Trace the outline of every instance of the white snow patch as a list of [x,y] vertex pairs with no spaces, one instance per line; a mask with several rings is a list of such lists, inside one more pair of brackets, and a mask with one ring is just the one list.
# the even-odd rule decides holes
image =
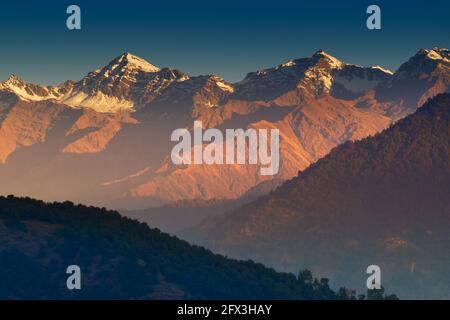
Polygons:
[[345,67],[345,63],[330,55],[323,51],[319,51],[315,53],[316,56],[320,56],[326,59],[328,62],[331,68],[336,69],[341,69],[344,65]]
[[217,81],[216,84],[218,87],[225,91],[232,92],[234,92],[234,88],[232,86],[221,81]]
[[110,113],[115,112],[122,110],[132,110],[134,107],[134,103],[130,101],[106,95],[100,92],[96,92],[92,96],[80,91],[73,94],[63,98],[62,101],[70,106],[77,107],[86,107],[94,110],[98,112],[106,113]]
[[290,60],[286,62],[281,65],[281,67],[290,67],[296,65],[296,63],[292,60]]
[[120,63],[124,60],[125,60],[131,65],[136,67],[141,70],[145,72],[157,72],[161,69],[155,66],[143,59],[129,53],[125,53],[119,60]]
[[390,70],[387,69],[380,66],[373,66],[371,68],[373,69],[377,69],[382,71],[388,74],[389,74],[393,75],[394,73]]
[[38,94],[34,91],[33,91],[32,87],[20,79],[13,75],[12,75],[5,81],[0,83],[0,89],[7,90],[19,96],[22,100],[29,101],[40,101],[54,99],[58,99],[59,97],[58,93],[51,87],[37,86],[44,94]]
[[433,50],[430,50],[429,52],[428,50],[427,57],[433,60],[442,60],[443,58],[439,53]]

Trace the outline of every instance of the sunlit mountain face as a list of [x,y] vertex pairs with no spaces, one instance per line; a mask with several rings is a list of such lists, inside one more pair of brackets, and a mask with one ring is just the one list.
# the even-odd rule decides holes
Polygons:
[[[0,136],[2,142],[0,174],[3,182],[0,187],[2,192],[28,195],[49,200],[73,200],[116,207],[136,208],[182,200],[237,199],[249,193],[259,195],[272,189],[326,155],[335,147],[347,141],[355,141],[376,134],[420,107],[423,101],[449,89],[449,54],[447,49],[423,49],[405,63],[394,73],[381,67],[362,67],[343,62],[323,51],[318,51],[309,57],[288,61],[275,67],[249,73],[241,82],[229,83],[218,76],[192,76],[173,68],[160,68],[127,52],[114,59],[105,66],[89,73],[78,82],[68,81],[56,86],[44,86],[27,83],[14,75],[0,84],[2,110]],[[192,128],[194,121],[201,121],[206,128],[275,128],[280,130],[280,171],[274,176],[257,175],[259,167],[238,164],[173,166],[169,156],[173,143],[170,139],[171,132],[177,128]]]
[[[381,269],[384,291],[370,292],[380,298],[389,292],[411,299],[450,298],[449,276],[450,186],[450,96],[449,3],[434,1],[404,5],[381,0],[371,7],[359,0],[346,3],[324,0],[319,3],[283,0],[276,3],[229,0],[226,4],[201,1],[142,2],[138,0],[99,2],[81,0],[71,7],[43,0],[38,3],[12,3],[0,5],[0,38],[4,44],[0,53],[0,241],[0,298],[71,299],[83,298],[154,299],[355,299],[355,292],[367,293],[368,265]],[[57,273],[70,263],[85,269],[90,288],[81,295],[67,291]],[[36,271],[36,281],[26,275]]]

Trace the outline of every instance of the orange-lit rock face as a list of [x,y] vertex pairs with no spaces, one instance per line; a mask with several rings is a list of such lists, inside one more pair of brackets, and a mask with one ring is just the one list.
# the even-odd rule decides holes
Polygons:
[[169,200],[193,199],[200,197],[205,199],[222,198],[237,198],[260,183],[269,180],[274,180],[275,185],[280,181],[292,178],[311,164],[327,154],[331,149],[348,140],[358,140],[377,133],[389,126],[391,122],[389,118],[374,112],[364,112],[354,107],[354,102],[342,101],[329,96],[302,104],[276,122],[262,121],[254,122],[250,126],[254,128],[267,129],[280,129],[280,173],[274,177],[260,176],[259,167],[235,164],[231,165],[190,165],[186,167],[175,167],[166,162],[158,176],[134,189],[131,194],[139,197],[156,196]]
[[122,128],[122,123],[129,124],[136,124],[139,122],[130,116],[128,112],[121,112],[113,114],[98,113],[88,110],[78,119],[66,135],[69,136],[73,135],[83,130],[95,128],[95,130],[84,135],[80,138],[69,144],[62,150],[65,153],[94,153],[103,151],[111,140]]
[[7,159],[9,155],[13,153],[17,148],[29,146],[39,142],[44,142],[47,133],[51,128],[53,123],[63,110],[63,107],[52,103],[30,103],[22,102],[15,105],[6,115],[0,127],[0,161],[4,163]]

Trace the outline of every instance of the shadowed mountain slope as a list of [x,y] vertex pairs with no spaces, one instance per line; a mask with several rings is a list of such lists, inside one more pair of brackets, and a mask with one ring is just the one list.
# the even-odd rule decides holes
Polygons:
[[[156,229],[151,229],[145,224],[122,217],[116,212],[64,202],[51,204],[27,198],[10,197],[0,197],[0,298],[5,299],[328,299],[347,298],[342,293],[338,294],[329,289],[328,280],[319,280],[280,273],[256,263],[231,260],[162,233]],[[68,290],[66,286],[68,265],[78,265],[81,269],[81,290]]]
[[271,193],[228,214],[217,222],[201,242],[220,252],[243,258],[251,258],[283,270],[294,270],[301,264],[321,275],[329,276],[340,281],[350,281],[351,285],[362,282],[366,266],[373,264],[381,265],[384,274],[384,283],[403,296],[418,298],[427,297],[450,298],[450,291],[448,273],[450,263],[450,95],[443,94],[429,101],[413,115],[401,120],[392,127],[375,136],[356,142],[349,142],[335,149],[328,155]]

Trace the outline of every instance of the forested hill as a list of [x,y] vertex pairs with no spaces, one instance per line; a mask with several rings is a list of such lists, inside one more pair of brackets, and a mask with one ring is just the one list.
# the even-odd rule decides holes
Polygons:
[[390,288],[403,297],[412,298],[450,298],[449,268],[450,262],[450,94],[442,94],[430,100],[416,112],[381,133],[358,142],[349,142],[335,149],[328,155],[270,194],[229,213],[210,230],[206,241],[200,242],[218,252],[239,258],[252,259],[285,271],[293,271],[300,265],[346,285],[356,286],[363,283],[365,267],[374,263],[384,269],[383,280]]
[[[165,234],[142,223],[122,217],[118,213],[97,208],[78,205],[68,202],[52,204],[26,198],[0,197],[0,299],[163,299],[335,299],[344,297],[330,290],[327,279],[314,281],[308,271],[298,278],[291,274],[278,273],[259,264],[228,259]],[[69,265],[78,265],[81,269],[81,290],[68,290],[66,284],[67,277],[66,270]]]

